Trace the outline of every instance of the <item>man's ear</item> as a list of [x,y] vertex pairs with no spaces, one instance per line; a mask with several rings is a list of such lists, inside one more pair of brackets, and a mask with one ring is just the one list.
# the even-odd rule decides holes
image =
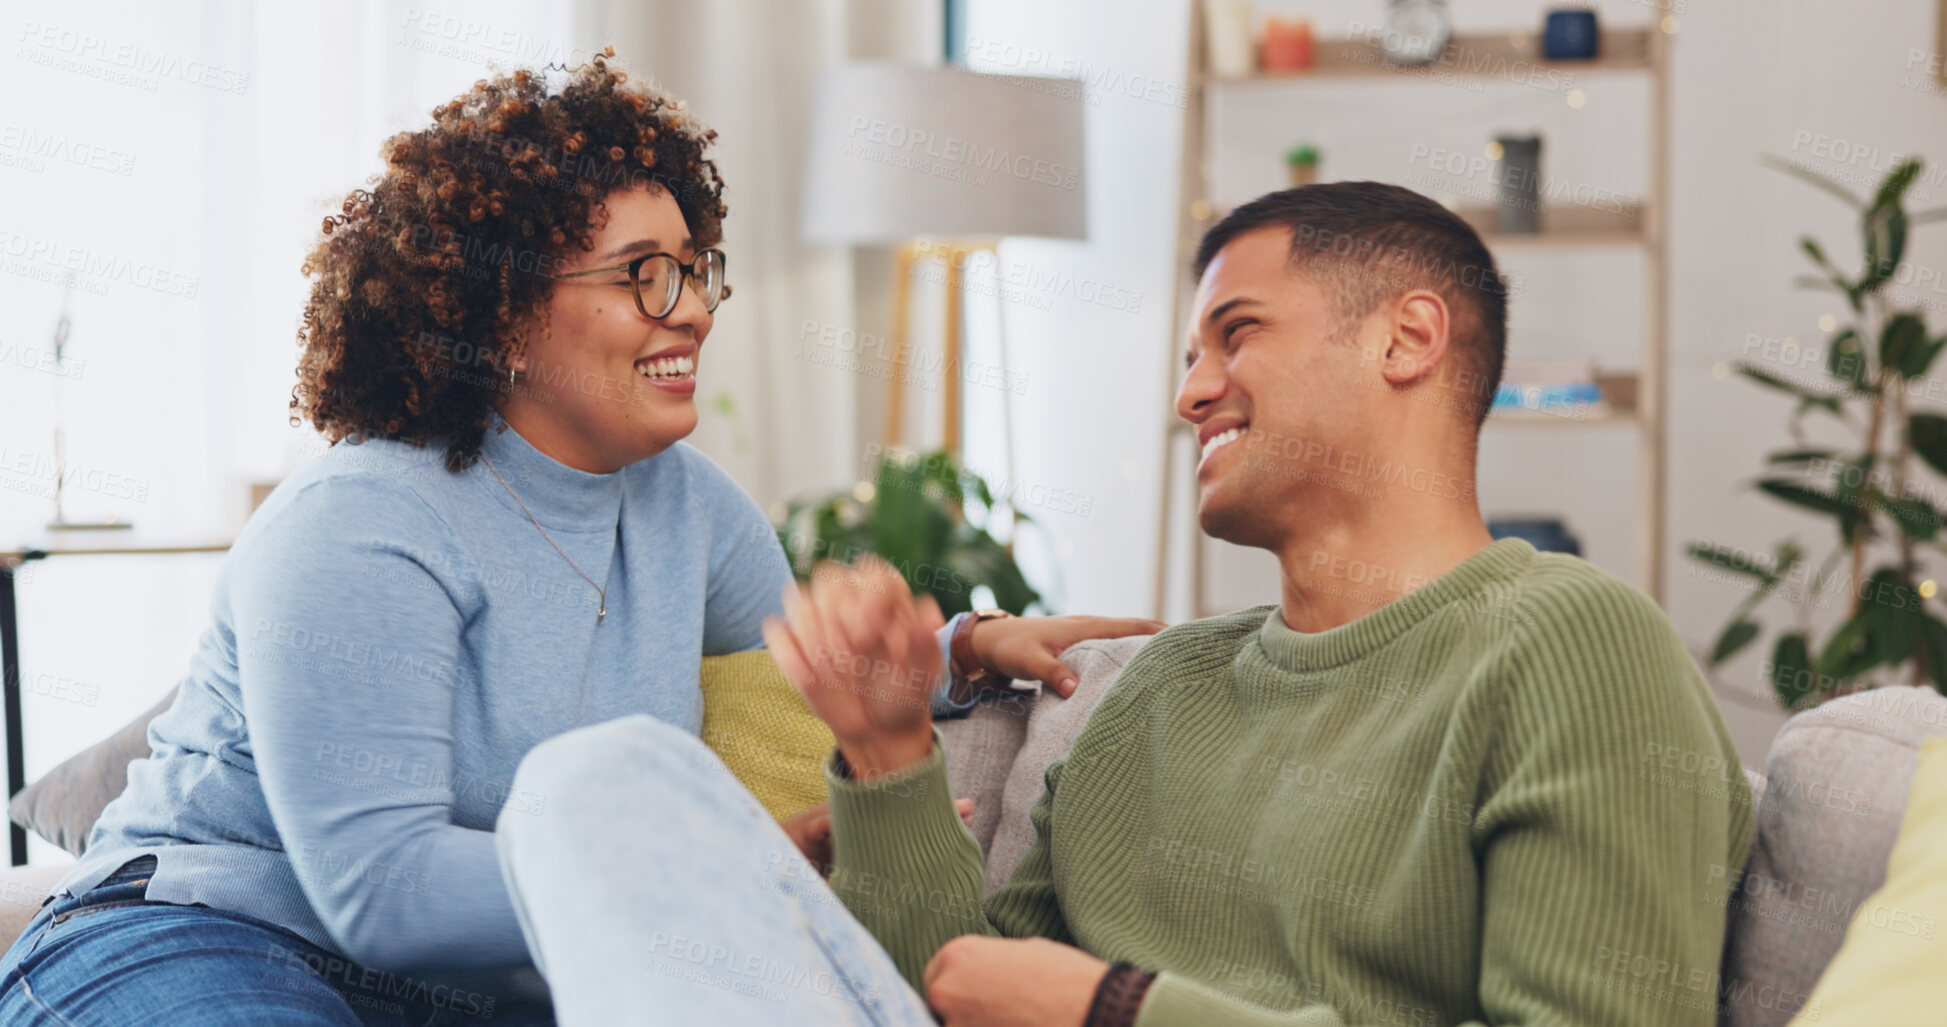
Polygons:
[[1381,343],[1386,349],[1378,355],[1381,373],[1388,383],[1397,386],[1409,385],[1433,373],[1440,363],[1448,358],[1450,343],[1450,311],[1443,298],[1432,290],[1416,289],[1403,294],[1389,305]]

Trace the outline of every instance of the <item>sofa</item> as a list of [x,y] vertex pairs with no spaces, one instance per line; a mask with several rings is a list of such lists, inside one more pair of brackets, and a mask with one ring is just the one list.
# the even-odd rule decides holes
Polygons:
[[[1891,687],[1848,696],[1792,717],[1777,734],[1762,776],[1745,769],[1756,806],[1752,850],[1727,903],[1727,942],[1716,990],[1720,1024],[1751,1027],[1785,1024],[1798,1014],[1817,1019],[1807,999],[1846,937],[1848,923],[1883,881],[1923,742],[1947,734],[1947,697],[1925,688]],[[986,885],[989,892],[1003,884],[1034,838],[1027,812],[1042,790],[1045,767],[1066,752],[1096,704],[1146,637],[1081,642],[1063,655],[1080,679],[1076,693],[1065,700],[1049,689],[991,696],[966,715],[940,724],[955,795],[977,799],[970,827],[987,856]],[[0,870],[0,945],[10,945],[66,865],[57,864]],[[137,739],[152,710],[118,737]],[[16,801],[15,821],[32,820]]]

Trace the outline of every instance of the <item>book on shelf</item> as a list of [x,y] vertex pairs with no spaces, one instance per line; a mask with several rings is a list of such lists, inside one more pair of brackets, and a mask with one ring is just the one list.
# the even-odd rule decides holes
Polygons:
[[1493,403],[1495,411],[1564,412],[1595,408],[1604,400],[1593,361],[1579,361],[1512,361],[1506,364]]

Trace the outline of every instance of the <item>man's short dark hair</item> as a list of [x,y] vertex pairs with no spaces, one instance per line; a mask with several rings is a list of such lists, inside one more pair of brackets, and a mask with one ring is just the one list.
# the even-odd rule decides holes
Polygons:
[[1295,268],[1314,277],[1333,298],[1339,320],[1338,338],[1348,342],[1361,321],[1382,303],[1414,288],[1427,288],[1441,295],[1453,313],[1451,342],[1458,358],[1453,369],[1456,399],[1478,429],[1490,410],[1504,367],[1508,285],[1476,231],[1457,215],[1428,198],[1401,186],[1364,181],[1314,184],[1267,194],[1235,209],[1203,235],[1193,269],[1199,279],[1224,246],[1242,234],[1266,227],[1283,227],[1291,232],[1290,258]]

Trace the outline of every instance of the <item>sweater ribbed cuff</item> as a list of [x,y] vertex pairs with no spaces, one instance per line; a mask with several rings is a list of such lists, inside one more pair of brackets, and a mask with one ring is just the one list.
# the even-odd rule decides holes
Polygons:
[[946,771],[944,741],[936,725],[932,730],[932,748],[927,757],[912,766],[864,784],[841,775],[839,754],[834,748],[825,765],[831,807],[835,864],[863,873],[959,865],[971,854],[977,865],[980,851],[954,806]]
[[1175,972],[1165,971],[1158,974],[1145,993],[1135,1021],[1136,1027],[1199,1027],[1204,1024],[1222,1023],[1232,1027],[1345,1027],[1345,1022],[1332,1007],[1320,1004],[1310,1005],[1292,1012],[1278,1012],[1237,999]]

